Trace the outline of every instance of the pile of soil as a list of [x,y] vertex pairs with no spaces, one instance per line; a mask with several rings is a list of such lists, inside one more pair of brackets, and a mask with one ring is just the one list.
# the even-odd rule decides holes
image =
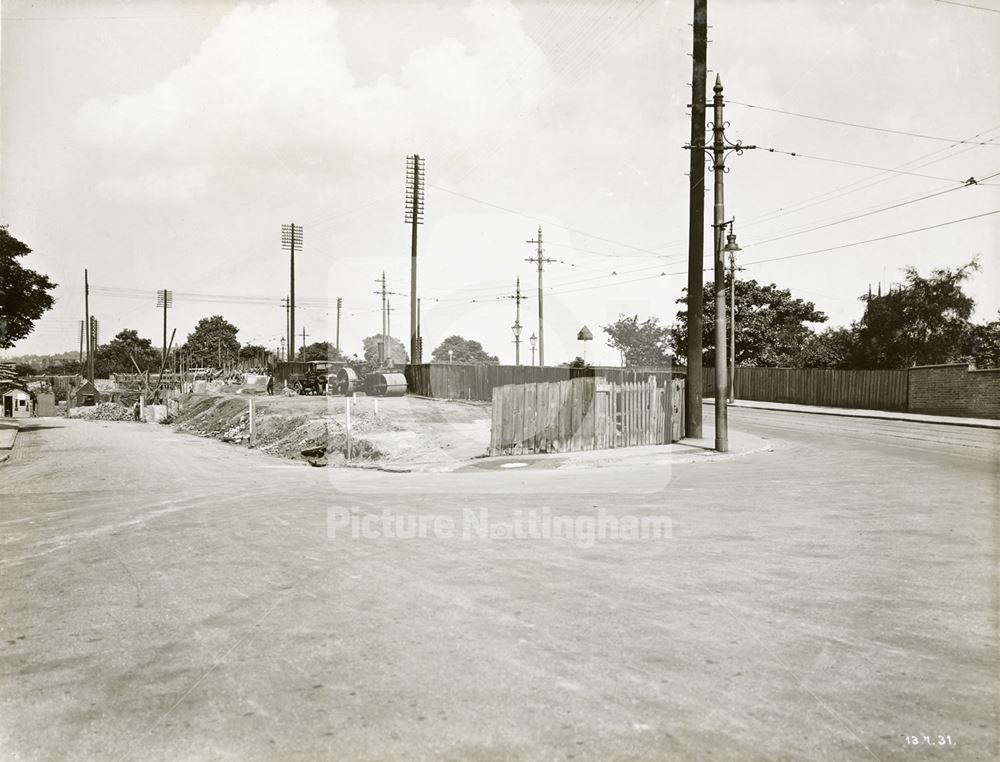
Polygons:
[[89,420],[112,421],[134,421],[133,407],[113,402],[103,402],[92,406],[76,407],[70,410],[68,417]]
[[[255,448],[276,456],[303,461],[319,466],[374,466],[391,470],[448,471],[484,455],[490,440],[490,406],[486,403],[473,403],[408,396],[399,398],[371,398],[360,396],[351,402],[352,458],[346,461],[346,398],[338,396],[285,395],[277,393],[272,396],[253,396],[255,428]],[[179,399],[180,409],[173,424],[179,431],[214,438],[240,446],[249,447],[249,406],[252,399],[235,390],[229,393],[187,395]]]
[[[324,413],[290,415],[259,405],[255,412],[254,448],[281,457],[307,461],[314,465],[344,465],[346,461],[346,427],[342,417]],[[175,427],[181,431],[246,446],[250,444],[249,409],[245,398],[190,395],[181,399],[181,409],[174,421]],[[386,430],[387,424],[371,413],[360,411],[352,415],[352,442],[351,463],[379,461],[385,454],[361,435],[371,431]]]

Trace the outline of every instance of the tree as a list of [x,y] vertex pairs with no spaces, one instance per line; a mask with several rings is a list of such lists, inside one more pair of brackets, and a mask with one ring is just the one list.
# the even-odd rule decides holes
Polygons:
[[988,323],[972,326],[970,354],[977,368],[1000,368],[1000,312],[998,318]]
[[[367,362],[373,365],[377,365],[379,358],[378,344],[381,340],[381,335],[373,335],[363,339],[364,357]],[[389,336],[389,342],[391,359],[395,365],[404,365],[409,361],[409,357],[403,344],[399,339]]]
[[51,362],[44,368],[45,375],[60,376],[69,376],[79,374],[83,372],[82,364],[76,359],[70,360],[59,360]]
[[262,363],[267,353],[266,348],[260,345],[256,345],[248,343],[240,348],[238,355],[238,359],[244,362],[252,364],[258,364]]
[[609,336],[608,346],[618,350],[627,366],[657,367],[670,364],[672,360],[669,348],[670,329],[660,325],[658,318],[653,316],[640,323],[637,315],[630,317],[620,314],[618,320],[613,323],[602,326],[602,330]]
[[930,278],[922,278],[913,266],[905,268],[905,283],[882,296],[867,298],[864,315],[857,327],[858,339],[852,361],[854,367],[881,369],[907,368],[916,365],[940,364],[968,359],[973,341],[973,330],[969,320],[974,308],[974,300],[963,292],[961,285],[979,267],[976,259],[956,269],[934,269]]
[[794,360],[793,366],[803,368],[822,368],[843,369],[852,367],[851,359],[857,345],[857,328],[853,325],[850,327],[828,328],[819,333],[812,333],[806,340]]
[[107,377],[111,373],[136,373],[136,368],[130,357],[134,359],[140,371],[158,372],[162,362],[162,351],[154,348],[150,339],[140,337],[135,329],[123,329],[108,344],[98,347],[95,356],[95,374],[101,377]]
[[339,361],[345,359],[343,353],[339,350],[330,342],[322,341],[324,342],[316,342],[300,349],[299,354],[299,359],[306,361]]
[[476,364],[499,364],[499,358],[494,355],[489,355],[478,341],[467,339],[457,335],[452,335],[444,340],[432,353],[432,360],[440,362],[446,362],[450,360],[457,363]]
[[27,245],[10,235],[6,225],[0,225],[0,349],[10,348],[17,342],[30,334],[36,321],[54,305],[54,299],[48,292],[57,286],[46,276],[25,268],[15,260],[32,252]]
[[[827,320],[826,315],[815,308],[815,304],[792,296],[789,290],[778,288],[775,284],[761,285],[755,280],[737,280],[735,286],[736,320],[736,364],[745,366],[786,367],[796,365],[796,358],[802,346],[813,334],[807,323],[821,323]],[[704,287],[703,362],[706,367],[715,367],[715,316],[714,285],[708,284]],[[672,343],[678,356],[686,356],[688,344],[687,315],[687,289],[676,303],[685,307],[676,314],[676,323],[672,333]],[[729,278],[727,273],[726,284],[729,292]]]
[[218,367],[220,363],[220,355],[223,362],[237,358],[240,350],[240,344],[236,336],[239,329],[219,315],[201,319],[196,326],[194,331],[187,336],[186,347],[191,367]]

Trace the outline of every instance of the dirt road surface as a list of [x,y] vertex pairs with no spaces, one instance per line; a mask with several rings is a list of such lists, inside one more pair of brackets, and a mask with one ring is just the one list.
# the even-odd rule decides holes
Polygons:
[[[674,466],[393,474],[314,468],[150,425],[44,419],[27,424],[0,473],[2,500],[0,746],[4,759],[422,760],[997,759],[997,432],[733,410],[731,425],[771,438],[774,452]],[[672,537],[646,540],[513,539],[501,537],[356,538],[339,522],[425,514],[460,521],[485,509],[498,528],[530,508],[565,516],[669,517]]]

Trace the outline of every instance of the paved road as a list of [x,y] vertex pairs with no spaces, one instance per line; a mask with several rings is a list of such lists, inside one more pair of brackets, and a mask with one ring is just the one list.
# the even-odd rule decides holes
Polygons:
[[[153,426],[42,419],[22,430],[10,461],[0,466],[0,602],[0,748],[7,759],[596,759],[983,759],[1000,757],[996,690],[998,518],[997,432],[734,410],[731,425],[771,438],[774,452],[676,466],[445,474],[394,474],[313,469]],[[672,539],[586,541],[585,530],[570,539],[352,538],[341,525],[394,511],[403,515],[431,514],[461,522],[467,509],[498,527],[533,508],[536,515],[670,517]],[[951,736],[951,747],[924,746],[924,737]]]

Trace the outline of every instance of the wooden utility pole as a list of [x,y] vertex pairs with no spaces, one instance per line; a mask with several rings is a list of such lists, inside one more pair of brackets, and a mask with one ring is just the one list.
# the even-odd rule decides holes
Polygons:
[[379,361],[380,359],[380,365],[384,365],[388,356],[388,350],[386,341],[387,329],[387,314],[386,310],[387,304],[386,293],[386,279],[384,270],[380,279],[378,279],[374,282],[381,284],[381,289],[374,292],[377,295],[381,295],[381,312],[382,322],[381,326],[382,330],[381,335],[382,340]]
[[706,83],[707,73],[707,0],[694,0],[692,97],[691,104],[691,122],[688,269],[687,308],[688,344],[687,355],[687,376],[685,391],[686,437],[702,438],[703,359],[702,354],[704,267],[703,256],[704,252],[705,134]]
[[411,273],[410,296],[410,361],[418,364],[419,360],[417,302],[417,257],[418,227],[423,221],[424,197],[424,161],[419,155],[415,154],[407,158],[407,181],[405,221],[411,225]]
[[[290,301],[289,297],[284,297],[281,301],[286,313],[286,334],[284,339],[282,340],[283,348],[286,343],[290,344],[290,334],[291,330],[290,317]],[[286,354],[284,359],[288,359]]]
[[544,366],[544,334],[543,301],[543,267],[546,262],[550,263],[555,261],[543,256],[543,246],[542,229],[539,225],[537,239],[528,240],[527,243],[537,245],[537,256],[528,258],[524,261],[537,263],[538,281],[538,361],[539,366]]
[[89,308],[89,276],[88,271],[85,267],[85,310],[86,320],[85,324],[87,336],[87,366],[86,375],[89,381],[93,384],[94,376],[94,343],[92,339],[93,330]]
[[342,305],[342,298],[338,296],[336,304],[336,349],[339,354],[340,348],[340,324]]
[[157,307],[163,307],[163,345],[161,365],[166,368],[167,358],[167,309],[172,306],[172,291],[163,289],[157,292]]
[[294,358],[295,352],[294,348],[295,330],[295,254],[296,250],[301,250],[303,238],[303,228],[293,223],[282,225],[282,248],[290,251],[290,280],[289,303],[289,346],[288,353],[290,358]]
[[302,342],[300,350],[303,354],[303,361],[305,358],[306,339],[307,335],[304,325],[302,331],[301,337],[302,335]]

